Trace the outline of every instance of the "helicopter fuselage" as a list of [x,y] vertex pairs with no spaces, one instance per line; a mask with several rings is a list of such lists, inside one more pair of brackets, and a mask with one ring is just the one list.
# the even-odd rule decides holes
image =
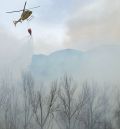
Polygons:
[[28,10],[24,10],[26,11],[23,11],[19,20],[15,21],[12,22],[15,24],[15,27],[17,23],[20,22],[21,22],[27,19],[32,15],[32,11]]
[[23,11],[23,13],[21,14],[21,18],[19,18],[23,21],[27,19],[32,15],[32,11],[28,10],[27,10]]

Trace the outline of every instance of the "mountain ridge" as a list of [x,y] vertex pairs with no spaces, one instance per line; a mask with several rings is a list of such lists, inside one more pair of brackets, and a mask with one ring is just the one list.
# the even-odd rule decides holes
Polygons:
[[73,77],[78,78],[82,80],[92,79],[99,80],[104,80],[108,81],[113,80],[119,80],[120,72],[119,73],[120,65],[120,58],[119,60],[120,54],[120,47],[112,46],[109,47],[102,47],[98,49],[94,49],[93,51],[82,52],[78,50],[72,49],[66,49],[54,52],[48,55],[37,55],[32,57],[32,62],[29,68],[34,77],[37,78],[44,80],[48,79],[53,80],[60,77],[66,73],[73,76]]

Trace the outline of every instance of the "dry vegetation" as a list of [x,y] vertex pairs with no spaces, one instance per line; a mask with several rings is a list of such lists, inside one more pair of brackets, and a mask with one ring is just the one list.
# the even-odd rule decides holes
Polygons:
[[21,82],[18,86],[14,86],[10,87],[6,80],[1,80],[0,101],[0,129],[120,129],[120,96],[118,93],[116,102],[117,104],[116,108],[112,109],[109,99],[106,96],[107,89],[104,93],[99,93],[95,86],[91,87],[87,82],[81,86],[75,83],[71,77],[65,76],[59,81],[54,81],[49,85],[50,89],[47,93],[42,92],[42,90],[37,90],[34,85],[34,81],[32,77],[29,73],[24,73],[22,76]]

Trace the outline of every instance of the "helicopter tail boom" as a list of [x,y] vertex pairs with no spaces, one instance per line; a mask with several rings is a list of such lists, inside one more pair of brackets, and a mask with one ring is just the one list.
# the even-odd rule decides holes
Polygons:
[[20,18],[18,21],[13,21],[14,25],[16,26],[17,23],[22,21],[21,20]]

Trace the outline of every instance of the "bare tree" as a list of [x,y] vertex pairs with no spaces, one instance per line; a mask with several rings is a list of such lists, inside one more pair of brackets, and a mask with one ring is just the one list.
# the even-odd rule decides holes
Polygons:
[[9,92],[8,83],[6,80],[2,79],[0,82],[0,108],[2,108],[5,103],[6,103]]
[[101,101],[100,105],[101,103],[100,108],[101,106],[101,115],[102,113],[101,118],[101,125],[102,129],[113,129],[113,124],[112,120],[113,122],[112,113],[112,109],[111,111],[112,107],[110,105],[109,101],[108,97],[109,99],[108,95],[109,97],[108,92],[106,88],[104,88],[102,93],[101,94],[101,98],[100,96],[99,101]]
[[95,102],[96,104],[95,99],[96,99],[95,94],[96,96],[95,90],[91,89],[86,85],[88,92],[87,90],[88,95],[87,93],[88,99],[87,104],[85,106],[82,112],[84,114],[81,114],[80,118],[81,119],[79,120],[84,122],[85,129],[94,129],[96,125],[96,123],[99,118],[100,113],[99,115],[97,111],[96,111],[98,107],[96,107]]
[[53,85],[50,90],[50,92],[46,97],[44,93],[43,95],[41,91],[38,91],[36,95],[34,95],[34,101],[32,101],[32,103],[34,115],[35,120],[38,125],[39,125],[40,129],[49,128],[50,126],[50,124],[52,120],[54,117],[54,112],[56,112],[58,107],[57,107],[56,103],[57,97],[57,85],[55,81],[52,85]]
[[23,124],[24,122],[23,127],[25,129],[27,129],[29,127],[30,129],[31,122],[33,115],[33,113],[31,103],[32,99],[31,101],[31,93],[32,95],[34,91],[33,90],[34,82],[32,77],[30,73],[28,72],[23,74],[22,75],[22,79],[23,93],[23,102],[22,100],[23,104],[23,111],[24,109],[23,113],[24,119]]
[[116,98],[117,101],[116,102],[117,105],[115,110],[114,111],[115,120],[117,128],[120,129],[120,90],[118,88],[118,92]]
[[12,89],[9,89],[9,94],[7,96],[6,102],[4,106],[4,117],[5,119],[4,118],[5,122],[5,128],[8,129],[18,129],[19,127],[19,112],[18,99],[16,94],[14,88],[10,88]]
[[77,126],[77,120],[79,115],[78,115],[80,111],[83,107],[85,103],[86,99],[86,93],[85,89],[83,89],[79,97],[76,93],[76,87],[73,83],[73,82],[72,78],[71,78],[67,76],[65,76],[61,82],[60,85],[59,95],[60,103],[60,109],[58,113],[59,120],[58,118],[57,123],[59,127],[60,128],[71,129],[75,129]]
[[87,92],[87,101],[84,107],[79,116],[79,123],[82,123],[82,127],[79,126],[80,128],[85,129],[110,129],[112,128],[112,124],[110,120],[111,119],[107,119],[106,114],[110,114],[108,109],[108,112],[107,113],[106,103],[108,108],[109,107],[110,108],[107,102],[107,98],[103,94],[99,93],[97,89],[96,88],[96,87],[88,85],[88,83],[85,83]]

